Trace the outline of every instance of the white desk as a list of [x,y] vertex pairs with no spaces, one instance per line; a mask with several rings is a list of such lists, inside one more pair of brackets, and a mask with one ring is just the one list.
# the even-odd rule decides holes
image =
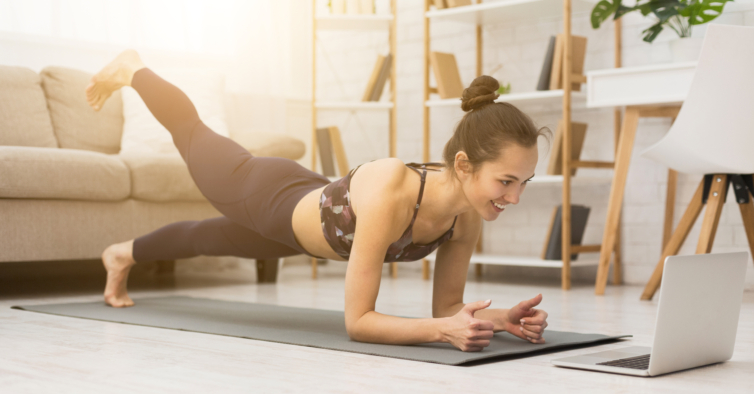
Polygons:
[[[624,114],[615,158],[614,173],[611,189],[595,287],[595,293],[599,295],[604,294],[608,276],[610,257],[615,248],[620,222],[620,215],[628,170],[638,123],[640,117],[668,117],[675,118],[691,87],[697,62],[687,62],[637,67],[620,68],[587,72],[587,108],[626,106]],[[672,232],[673,214],[677,176],[676,172],[669,169],[666,203],[663,245],[667,242]]]
[[687,95],[692,81],[697,62],[685,62],[656,65],[591,71],[586,73],[587,81],[587,108],[639,105],[676,104],[681,103]]

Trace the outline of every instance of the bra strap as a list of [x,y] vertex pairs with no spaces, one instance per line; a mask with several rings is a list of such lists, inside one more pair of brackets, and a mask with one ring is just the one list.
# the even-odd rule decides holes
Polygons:
[[426,170],[422,170],[421,179],[421,185],[420,190],[415,208],[411,223],[412,227],[417,216],[421,200],[422,200],[425,183],[426,175],[427,174]]
[[429,168],[427,168],[427,165],[434,166],[442,167],[445,166],[441,163],[437,162],[419,163],[412,162],[405,165],[409,167],[416,170],[417,168],[421,169],[425,169],[435,171],[440,171],[440,170]]

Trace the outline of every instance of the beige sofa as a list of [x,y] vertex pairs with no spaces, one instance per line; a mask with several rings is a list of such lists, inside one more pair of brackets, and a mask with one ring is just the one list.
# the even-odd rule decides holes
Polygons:
[[[116,92],[99,112],[92,111],[85,102],[84,89],[90,77],[86,72],[56,67],[47,67],[39,74],[27,68],[0,66],[0,262],[77,260],[98,259],[106,246],[134,238],[176,221],[205,219],[221,215],[203,197],[191,179],[186,166],[178,156],[152,155],[119,155],[123,122],[121,92]],[[262,133],[245,133],[241,130],[230,130],[232,138],[258,156],[278,156],[296,160],[305,154],[304,142],[282,135]]]

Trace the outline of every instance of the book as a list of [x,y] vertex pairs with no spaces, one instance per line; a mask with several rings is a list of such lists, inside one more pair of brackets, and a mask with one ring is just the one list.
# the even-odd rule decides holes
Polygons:
[[331,0],[330,3],[330,9],[332,14],[345,14],[346,9],[346,5],[345,0]]
[[[551,221],[550,230],[541,256],[543,260],[562,260],[562,206],[558,206],[554,210]],[[590,208],[582,205],[571,205],[571,245],[581,245],[587,222],[590,211]],[[577,260],[578,254],[571,254],[571,260]]]
[[472,4],[471,0],[446,0],[447,5],[450,9],[452,7],[467,6]]
[[[564,44],[565,39],[563,34],[557,34],[550,79],[550,90],[555,90],[563,88],[562,78],[563,74]],[[572,55],[571,60],[572,66],[571,73],[577,75],[582,75],[583,71],[586,51],[587,38],[582,36],[575,36],[571,35]],[[572,82],[572,90],[576,91],[580,91],[582,83]]]
[[380,72],[380,73],[374,85],[372,94],[371,101],[379,101],[384,89],[387,80],[390,78],[392,62],[392,54],[387,54],[384,58]]
[[345,176],[349,170],[348,161],[346,156],[339,129],[334,125],[329,127],[317,128],[316,132],[317,136],[317,142],[320,154],[320,158],[322,167],[322,174],[326,176],[337,176],[334,163],[337,162],[339,176]]
[[360,13],[363,14],[374,14],[375,12],[375,5],[374,0],[360,0]]
[[552,68],[556,40],[556,36],[551,36],[549,42],[546,52],[537,87],[539,91],[549,90],[551,72]]
[[378,54],[378,57],[368,82],[361,101],[370,101],[374,93],[376,83],[380,76],[386,57]]
[[447,8],[447,6],[445,2],[447,0],[433,0],[433,2],[436,8],[438,9],[442,9]]
[[[562,171],[563,121],[561,120],[558,124],[553,141],[547,173],[549,175],[563,175]],[[588,124],[576,122],[571,122],[571,160],[579,160],[583,145]],[[577,169],[572,167],[571,172],[571,176],[575,176]]]
[[349,166],[346,154],[339,129],[335,126],[330,126],[328,129],[334,155],[337,161],[338,170],[341,177],[346,176],[349,171]]
[[335,171],[334,163],[333,161],[332,146],[330,138],[329,128],[317,128],[316,132],[322,170],[322,175],[330,177],[336,176]]
[[390,77],[392,64],[392,54],[388,54],[385,56],[379,55],[369,79],[367,86],[362,97],[362,101],[379,101],[385,86],[386,82]]
[[464,89],[464,86],[461,80],[456,61],[455,56],[449,53],[435,52],[430,52],[430,61],[437,85],[438,93],[442,99],[455,98],[461,98]]

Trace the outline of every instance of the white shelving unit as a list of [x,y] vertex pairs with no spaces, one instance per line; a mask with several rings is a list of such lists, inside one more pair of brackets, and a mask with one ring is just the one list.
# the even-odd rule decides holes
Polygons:
[[[396,79],[396,40],[397,28],[396,23],[397,7],[396,0],[390,0],[390,14],[356,14],[334,15],[317,15],[317,0],[312,0],[312,111],[312,156],[311,167],[312,171],[317,171],[317,132],[318,122],[317,112],[321,110],[334,111],[387,111],[389,115],[389,157],[395,157],[396,153],[397,130]],[[338,31],[359,33],[373,31],[385,31],[389,32],[389,50],[393,60],[391,66],[389,79],[390,101],[384,102],[340,101],[317,101],[317,32],[322,31]],[[312,257],[312,277],[317,278],[317,260]],[[397,266],[394,262],[390,268],[394,277],[397,272]]]
[[[486,1],[482,3],[466,6],[426,11],[426,17],[437,21],[446,20],[463,23],[481,25],[491,23],[518,22],[525,20],[552,18],[559,18],[563,16],[563,0],[499,0],[497,1]],[[590,13],[597,1],[579,0],[572,0],[571,5],[571,11],[573,15]]]
[[[571,160],[571,109],[586,107],[586,92],[572,92],[572,82],[587,80],[585,76],[571,74],[571,20],[573,15],[590,13],[598,0],[504,0],[479,2],[472,5],[441,9],[432,9],[433,0],[425,0],[424,29],[424,132],[423,161],[430,162],[430,108],[460,107],[459,99],[430,99],[430,94],[437,92],[429,84],[430,26],[430,22],[441,21],[450,21],[476,26],[476,75],[483,75],[482,25],[490,23],[517,23],[528,20],[552,18],[562,18],[566,45],[563,66],[564,71],[562,78],[564,90],[535,91],[502,95],[495,101],[512,103],[523,108],[534,105],[554,107],[560,105],[562,110],[563,134],[562,171],[565,176],[535,176],[530,186],[549,184],[556,184],[562,187],[563,218],[562,222],[563,260],[553,261],[532,257],[496,255],[482,252],[481,239],[476,252],[471,259],[471,263],[476,263],[476,273],[481,275],[481,264],[505,265],[558,268],[562,270],[562,289],[570,289],[570,268],[576,266],[598,265],[599,259],[581,255],[599,250],[599,245],[580,246],[579,259],[572,261],[571,228],[571,185],[592,184],[611,184],[612,177],[591,178],[575,177],[570,176],[572,168],[610,168],[610,163]],[[429,261],[434,261],[434,254],[424,260],[424,278],[429,279]],[[616,46],[620,41],[619,21],[616,25]],[[620,267],[619,250],[616,246],[616,268]],[[616,66],[620,67],[620,53],[616,52]],[[616,131],[620,127],[616,121]]]

